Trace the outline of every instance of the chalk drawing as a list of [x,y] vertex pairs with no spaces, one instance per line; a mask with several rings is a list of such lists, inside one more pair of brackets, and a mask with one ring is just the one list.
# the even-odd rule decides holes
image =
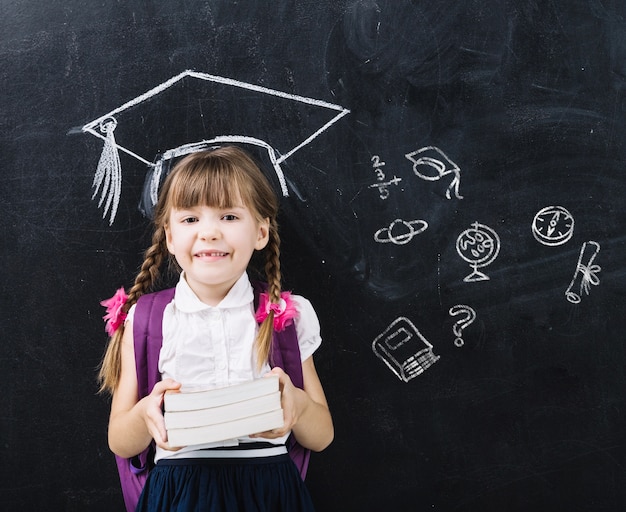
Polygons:
[[[154,163],[152,157],[144,157],[118,143],[115,139],[113,133],[117,125],[117,116],[127,110],[149,100],[187,77],[225,85],[261,94],[273,96],[337,112],[331,119],[293,147],[281,154],[268,143],[258,138],[233,134],[217,136],[213,138],[195,142],[165,151],[171,156],[170,151],[188,151],[193,148],[203,148],[210,144],[233,143],[252,144],[266,149],[275,172],[278,178],[283,196],[289,196],[285,178],[280,164],[316,138],[350,111],[338,105],[320,100],[288,93],[220,76],[186,70],[96,119],[82,126],[81,130],[104,140],[103,152],[97,167],[94,182],[95,194],[101,193],[99,208],[104,203],[103,219],[108,213],[110,225],[114,221],[121,194],[121,168],[118,151],[126,153],[151,168],[157,167],[159,163]],[[153,177],[158,186],[159,172],[154,172]]]
[[421,374],[441,357],[433,353],[432,346],[413,324],[410,320],[404,317],[399,317],[390,324],[372,343],[372,349],[375,355],[386,364],[399,379],[406,382]]
[[421,178],[428,181],[436,181],[447,175],[451,174],[454,176],[445,193],[447,199],[451,199],[451,191],[453,190],[456,198],[461,199],[464,197],[459,194],[460,180],[460,169],[440,148],[433,146],[425,146],[404,156],[413,163],[413,170],[416,175]]
[[384,172],[382,171],[382,167],[385,166],[385,162],[381,161],[379,155],[373,155],[371,159],[374,170],[376,174],[377,182],[369,186],[369,188],[377,188],[379,192],[379,197],[384,200],[389,197],[389,192],[388,187],[391,185],[397,185],[403,180],[394,175],[392,179],[385,181],[386,177]]
[[428,228],[428,223],[423,220],[417,220],[407,221],[400,219],[395,219],[388,227],[382,228],[376,231],[374,235],[374,241],[381,243],[392,243],[398,245],[403,245],[409,243],[415,236],[420,234]]
[[471,324],[476,319],[476,313],[474,309],[466,305],[455,305],[450,308],[449,313],[451,316],[464,315],[464,318],[457,320],[453,326],[453,332],[456,337],[454,342],[455,346],[460,347],[464,346],[464,341],[462,335],[463,330]]
[[114,131],[117,125],[116,119],[112,117],[106,117],[100,121],[99,126],[100,131],[105,135],[105,144],[97,167],[92,186],[94,192],[92,196],[92,201],[100,191],[99,209],[105,202],[103,217],[105,217],[110,210],[110,218],[114,219],[118,208],[121,191],[121,166],[114,135]]
[[548,246],[556,246],[564,244],[571,239],[574,229],[574,220],[570,212],[562,206],[548,206],[538,211],[533,220],[532,227],[532,234],[537,241]]
[[583,293],[589,295],[591,285],[598,286],[600,281],[597,275],[601,270],[601,267],[593,263],[600,250],[600,245],[594,241],[587,241],[582,244],[577,263],[576,269],[572,279],[565,293],[567,300],[572,303],[576,304],[580,303]]
[[489,277],[478,269],[486,266],[493,262],[498,256],[500,249],[500,239],[496,232],[487,226],[474,221],[471,227],[462,232],[457,239],[456,246],[457,251],[461,258],[468,262],[473,271],[463,279],[466,282],[473,282],[489,280]]

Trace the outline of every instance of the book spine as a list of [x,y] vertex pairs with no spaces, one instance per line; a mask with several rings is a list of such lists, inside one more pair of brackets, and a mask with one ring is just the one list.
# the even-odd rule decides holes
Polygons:
[[166,429],[197,427],[237,420],[257,414],[273,411],[281,407],[280,394],[279,390],[270,394],[255,398],[222,406],[196,410],[180,411],[166,411],[164,414]]
[[277,410],[230,422],[223,423],[199,427],[175,429],[168,430],[168,442],[171,446],[180,447],[223,441],[266,431],[283,426],[284,422],[282,409]]
[[228,387],[203,391],[166,393],[164,397],[164,407],[166,411],[176,411],[195,410],[223,406],[228,404],[262,396],[279,390],[278,377],[272,376]]

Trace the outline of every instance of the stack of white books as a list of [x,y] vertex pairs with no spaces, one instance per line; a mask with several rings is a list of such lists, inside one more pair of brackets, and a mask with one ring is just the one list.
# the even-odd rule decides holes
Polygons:
[[282,427],[284,423],[278,377],[270,376],[231,386],[200,391],[182,392],[167,392],[164,397],[165,421],[169,445],[178,447],[216,442],[262,432]]

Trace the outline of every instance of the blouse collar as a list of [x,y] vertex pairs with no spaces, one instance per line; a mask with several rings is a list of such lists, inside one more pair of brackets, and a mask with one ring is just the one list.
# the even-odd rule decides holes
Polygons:
[[254,296],[252,286],[248,278],[247,271],[243,273],[219,304],[213,307],[202,302],[197,296],[186,281],[184,271],[183,271],[177,284],[174,301],[177,309],[187,313],[192,313],[204,310],[213,309],[224,309],[241,307],[250,304],[253,300]]

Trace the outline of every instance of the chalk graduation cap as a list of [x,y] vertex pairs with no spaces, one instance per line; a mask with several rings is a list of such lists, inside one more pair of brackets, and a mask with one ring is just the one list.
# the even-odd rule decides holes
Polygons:
[[350,111],[338,105],[224,77],[186,70],[83,126],[81,130],[104,140],[104,146],[94,175],[92,200],[99,195],[99,207],[103,208],[103,219],[109,214],[109,224],[113,225],[121,195],[122,174],[120,152],[127,154],[149,167],[139,209],[150,218],[156,203],[160,184],[177,158],[193,152],[229,143],[255,146],[267,154],[283,196],[287,197],[289,192],[281,163],[312,141]]

